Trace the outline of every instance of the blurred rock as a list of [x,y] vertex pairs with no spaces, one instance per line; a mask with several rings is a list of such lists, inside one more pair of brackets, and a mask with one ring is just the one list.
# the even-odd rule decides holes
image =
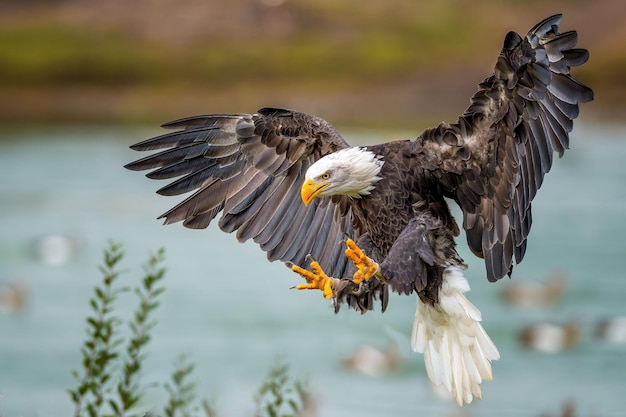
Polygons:
[[596,325],[594,331],[594,335],[598,338],[613,343],[626,344],[626,316],[616,316],[599,321]]
[[39,237],[33,240],[32,245],[32,252],[35,259],[42,263],[53,265],[62,265],[69,261],[84,245],[84,240],[78,237],[60,234],[50,234]]
[[27,301],[28,292],[25,286],[15,283],[7,283],[9,284],[0,285],[0,312],[2,312],[10,314],[17,313],[23,310]]
[[560,272],[554,274],[549,277],[542,283],[531,282],[520,280],[515,280],[504,286],[500,293],[501,299],[506,303],[527,308],[534,308],[555,305],[561,298],[565,289],[566,279],[564,273]]
[[523,347],[545,353],[556,353],[573,348],[579,344],[581,336],[582,324],[578,321],[573,321],[563,325],[544,322],[527,325],[518,333],[518,340]]
[[345,367],[370,376],[379,376],[379,375],[392,372],[398,368],[403,361],[403,359],[396,344],[390,344],[386,349],[382,350],[369,345],[365,345],[361,346],[348,356],[342,359],[342,363]]
[[[575,412],[574,407],[572,403],[566,402],[563,406],[560,414],[555,415],[555,417],[575,417]],[[553,415],[551,414],[542,414],[541,417],[550,417]]]

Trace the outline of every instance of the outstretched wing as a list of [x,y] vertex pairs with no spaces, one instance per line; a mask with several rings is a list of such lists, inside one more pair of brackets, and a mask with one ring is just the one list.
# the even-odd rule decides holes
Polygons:
[[463,226],[467,233],[468,244],[475,254],[485,259],[488,280],[495,281],[512,272],[513,258],[517,264],[523,259],[526,247],[526,241],[531,225],[531,202],[542,183],[544,176],[551,168],[554,152],[561,156],[569,145],[569,133],[579,112],[579,103],[592,101],[593,91],[572,78],[569,69],[587,62],[588,52],[583,49],[575,49],[578,35],[574,31],[559,33],[558,26],[562,15],[555,15],[544,20],[531,29],[524,39],[512,31],[507,35],[493,75],[480,84],[480,89],[472,98],[470,106],[455,124],[442,124],[436,128],[425,131],[419,139],[434,164],[433,174],[439,179],[447,194],[459,204],[464,214]]
[[311,254],[330,275],[342,277],[347,265],[341,242],[345,235],[359,237],[353,228],[351,212],[346,201],[330,203],[330,199],[320,199],[306,207],[300,200],[300,190],[307,168],[316,160],[348,145],[334,128],[323,119],[290,110],[264,108],[253,114],[225,114],[198,116],[181,119],[162,126],[179,130],[132,145],[132,149],[142,151],[166,149],[126,165],[131,170],[153,170],[145,176],[152,179],[169,179],[181,177],[157,191],[160,195],[172,196],[195,191],[183,201],[159,217],[164,218],[166,224],[182,221],[184,226],[197,229],[204,228],[220,213],[219,227],[226,232],[235,232],[239,241],[253,239],[266,252],[269,260],[289,261],[304,268],[306,256]]

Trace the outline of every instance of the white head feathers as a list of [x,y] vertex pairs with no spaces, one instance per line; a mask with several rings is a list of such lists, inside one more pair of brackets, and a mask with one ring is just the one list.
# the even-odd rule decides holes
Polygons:
[[337,151],[322,158],[309,167],[305,175],[306,179],[319,183],[328,184],[319,196],[342,195],[347,195],[354,198],[359,198],[364,195],[368,195],[381,178],[379,174],[384,162],[376,154],[363,148],[357,147],[352,147]]

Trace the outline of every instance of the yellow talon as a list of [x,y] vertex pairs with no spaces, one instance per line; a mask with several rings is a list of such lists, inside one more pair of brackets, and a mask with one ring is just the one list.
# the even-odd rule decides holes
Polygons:
[[363,280],[367,281],[381,269],[378,264],[366,255],[356,244],[352,239],[347,239],[346,244],[347,248],[344,255],[353,262],[357,268],[357,270],[353,276],[353,282],[356,284],[360,284]]
[[[295,288],[299,290],[313,290],[317,289],[322,291],[325,298],[334,298],[336,294],[333,288],[336,279],[326,275],[318,262],[312,260],[310,264],[311,271],[296,265],[288,264],[293,272],[297,273],[309,282],[296,285]],[[353,276],[352,281],[357,285],[364,281],[368,280],[377,273],[380,269],[379,265],[365,254],[356,244],[351,238],[346,241],[347,248],[345,251],[345,256],[354,263],[357,269]]]
[[291,269],[306,279],[309,283],[296,285],[296,289],[301,290],[308,289],[306,290],[317,289],[322,290],[325,298],[334,298],[335,295],[332,287],[333,285],[333,278],[326,276],[318,262],[312,261],[310,265],[312,272],[300,267],[296,265],[292,265]]

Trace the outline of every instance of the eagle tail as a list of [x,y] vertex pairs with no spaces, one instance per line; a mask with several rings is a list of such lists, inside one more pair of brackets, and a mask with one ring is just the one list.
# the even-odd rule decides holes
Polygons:
[[472,401],[473,397],[482,398],[480,382],[492,379],[491,361],[499,359],[499,352],[481,325],[481,313],[463,294],[471,289],[461,270],[456,267],[447,267],[443,273],[443,281],[439,296],[439,302],[433,305],[422,302],[418,299],[411,339],[411,347],[413,351],[423,353],[428,376],[433,384],[444,387],[451,393],[459,406]]

